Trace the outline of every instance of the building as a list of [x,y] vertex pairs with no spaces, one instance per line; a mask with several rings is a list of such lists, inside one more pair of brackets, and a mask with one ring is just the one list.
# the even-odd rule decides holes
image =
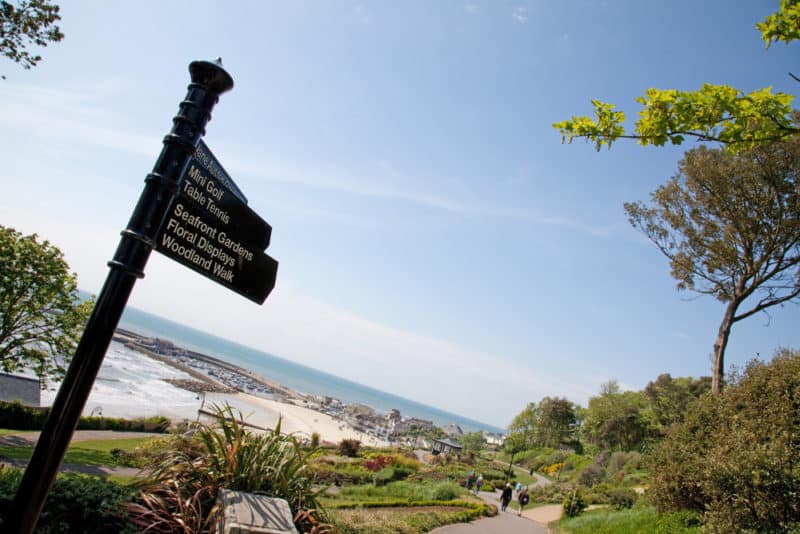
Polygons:
[[17,401],[24,405],[38,407],[40,406],[40,384],[38,379],[16,375],[0,373],[0,401],[11,402]]
[[465,434],[462,429],[458,424],[454,423],[449,423],[442,428],[445,433],[446,433],[448,437],[453,438],[457,438]]
[[436,455],[440,454],[461,453],[462,447],[457,443],[448,439],[438,439],[434,438],[433,441],[431,450],[432,454]]

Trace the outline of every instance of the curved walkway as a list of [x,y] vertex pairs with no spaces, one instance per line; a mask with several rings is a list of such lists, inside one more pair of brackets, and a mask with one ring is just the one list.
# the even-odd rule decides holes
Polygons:
[[483,518],[470,523],[462,523],[450,525],[436,529],[430,532],[437,534],[547,534],[548,530],[545,524],[560,517],[560,506],[556,506],[558,515],[553,516],[553,510],[547,510],[547,513],[541,513],[543,508],[552,508],[547,506],[524,510],[522,516],[517,515],[516,504],[513,500],[505,512],[500,511],[500,492],[480,492],[478,496],[487,503],[497,506],[499,515],[489,518]]

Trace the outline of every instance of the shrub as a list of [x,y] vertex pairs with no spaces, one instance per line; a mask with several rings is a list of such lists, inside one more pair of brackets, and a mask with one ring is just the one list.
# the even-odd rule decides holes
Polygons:
[[543,466],[541,469],[542,472],[546,474],[551,475],[561,470],[564,466],[564,464],[559,462],[560,463],[556,463],[549,465]]
[[634,490],[627,488],[617,488],[612,490],[610,495],[609,502],[613,508],[619,510],[632,508],[631,507],[636,503],[638,496]]
[[566,496],[571,494],[571,492],[565,492],[564,486],[560,484],[552,484],[545,486],[538,486],[529,490],[529,493],[533,502],[549,503],[556,504],[562,504]]
[[44,426],[46,420],[49,413],[49,408],[31,407],[24,406],[18,401],[12,402],[0,402],[0,428],[5,428],[19,430],[41,430]]
[[587,506],[583,496],[580,490],[576,488],[576,489],[566,495],[562,504],[562,508],[563,514],[567,517],[576,517],[582,513],[586,508]]
[[314,432],[311,434],[310,443],[310,447],[311,449],[315,449],[319,447],[320,443],[320,435],[318,432]]
[[[66,532],[78,532],[91,534],[112,532],[127,533],[135,533],[136,529],[121,510],[121,505],[133,498],[135,490],[104,478],[73,474],[61,474],[56,478],[38,522],[36,533],[51,534]],[[17,469],[0,468],[0,517],[5,517],[12,502],[23,473]]]
[[588,488],[593,486],[603,481],[606,475],[606,470],[601,465],[593,464],[583,469],[577,479],[579,484]]
[[389,465],[392,465],[394,462],[394,458],[387,456],[378,456],[371,459],[365,461],[363,465],[367,469],[371,471],[378,471]]
[[154,470],[135,502],[126,507],[135,523],[151,532],[166,532],[181,531],[204,532],[216,522],[219,512],[215,502],[219,488],[258,493],[287,500],[294,514],[319,508],[317,494],[312,487],[313,481],[307,472],[305,456],[299,442],[292,436],[280,435],[280,420],[275,429],[260,435],[251,434],[234,415],[231,407],[215,407],[216,423],[212,425],[201,425],[191,439],[176,440],[176,449],[170,452]]
[[340,442],[339,447],[339,453],[343,456],[354,458],[358,456],[361,444],[361,442],[357,440],[353,439],[345,439]]
[[371,484],[342,488],[341,495],[359,499],[378,498],[383,500],[390,499],[412,501],[448,501],[456,499],[462,494],[462,488],[453,482],[419,483],[411,483],[404,481],[396,481],[377,488]]
[[117,465],[138,468],[144,468],[158,463],[170,448],[175,441],[173,437],[166,436],[151,439],[140,445],[132,452],[116,448],[111,450],[110,453]]
[[741,376],[733,376],[721,395],[707,395],[690,405],[683,424],[674,428],[653,454],[651,495],[660,511],[694,510],[703,514],[704,531],[712,532],[756,531],[761,532],[787,532],[800,529],[800,501],[797,497],[797,489],[800,485],[800,442],[797,431],[800,421],[800,351],[783,350],[768,364],[756,361],[750,362]]

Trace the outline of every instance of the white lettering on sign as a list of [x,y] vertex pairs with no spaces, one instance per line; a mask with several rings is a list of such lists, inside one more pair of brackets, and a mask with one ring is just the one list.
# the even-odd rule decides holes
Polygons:
[[205,196],[199,188],[193,186],[189,181],[185,181],[183,190],[186,195],[194,200],[199,204],[204,207],[206,206],[206,202],[207,200]]
[[203,186],[205,185],[207,179],[202,173],[195,165],[191,165],[190,170],[189,168],[188,176],[200,185]]
[[[216,203],[221,200],[225,193],[223,189],[210,179],[196,166],[192,163],[186,176],[190,179],[184,181],[183,192],[192,199],[225,224],[229,224],[230,220],[229,214]],[[205,193],[209,194],[210,198],[206,197]]]
[[228,238],[224,232],[219,233],[218,241],[222,244],[227,247],[235,254],[239,255],[244,259],[248,261],[252,261],[253,257],[253,253],[246,249],[239,243]]
[[187,225],[196,229],[213,239],[216,235],[217,229],[204,222],[201,217],[189,213],[181,203],[176,203],[173,214],[181,220],[185,221]]
[[208,180],[206,186],[206,190],[212,197],[218,201],[221,199],[224,193],[224,190],[217,186],[214,181]]
[[230,221],[230,217],[227,212],[217,206],[211,199],[207,199],[208,203],[207,210],[221,220],[223,223],[228,224]]
[[[253,262],[254,253],[241,243],[229,238],[226,233],[207,223],[203,217],[193,213],[182,202],[176,202],[166,221],[159,243],[160,248],[188,262],[200,270],[221,281],[232,284],[236,273],[243,268],[243,261]],[[220,219],[228,218],[228,214],[217,206],[205,193],[213,196],[218,189],[201,189],[190,184],[184,184],[184,192]],[[203,179],[206,184],[214,184],[211,180]]]

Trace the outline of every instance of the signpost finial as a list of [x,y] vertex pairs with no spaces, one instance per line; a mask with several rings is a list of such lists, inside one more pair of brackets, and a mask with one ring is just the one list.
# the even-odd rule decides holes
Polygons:
[[219,95],[233,88],[233,79],[223,67],[220,56],[215,62],[203,60],[193,61],[189,66],[190,75],[193,83],[197,83],[205,86],[211,91]]

